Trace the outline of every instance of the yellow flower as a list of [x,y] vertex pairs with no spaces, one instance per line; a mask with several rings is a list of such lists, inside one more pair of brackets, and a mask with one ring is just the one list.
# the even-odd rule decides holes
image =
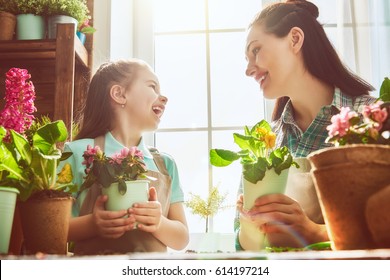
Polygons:
[[73,178],[73,176],[71,166],[69,163],[66,163],[58,175],[57,183],[64,184],[72,182]]
[[256,131],[258,135],[259,140],[263,140],[266,135],[268,134],[268,130],[266,128],[262,127],[258,127],[256,130]]
[[266,148],[270,149],[274,148],[276,139],[276,134],[273,132],[272,131],[268,132],[264,137],[264,141],[266,146]]

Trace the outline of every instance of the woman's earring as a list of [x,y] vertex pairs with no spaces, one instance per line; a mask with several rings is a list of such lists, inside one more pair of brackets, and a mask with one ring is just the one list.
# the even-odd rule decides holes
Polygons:
[[125,104],[121,104],[121,107],[124,108],[125,106]]

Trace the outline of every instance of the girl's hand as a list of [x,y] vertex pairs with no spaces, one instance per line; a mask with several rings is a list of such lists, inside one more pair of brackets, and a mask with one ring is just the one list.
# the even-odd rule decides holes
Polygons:
[[152,186],[149,191],[149,202],[143,203],[135,203],[132,209],[131,207],[128,211],[130,215],[134,215],[136,222],[138,222],[137,228],[143,231],[152,233],[157,231],[159,229],[161,221],[162,213],[161,205],[159,201],[158,201],[156,189]]
[[99,236],[106,238],[118,238],[122,236],[125,232],[130,230],[134,228],[135,222],[135,217],[132,215],[128,215],[128,217],[124,217],[128,214],[126,210],[114,211],[106,211],[104,205],[108,198],[106,195],[102,195],[97,198],[95,204],[94,209],[92,214],[94,223],[96,227],[96,230]]

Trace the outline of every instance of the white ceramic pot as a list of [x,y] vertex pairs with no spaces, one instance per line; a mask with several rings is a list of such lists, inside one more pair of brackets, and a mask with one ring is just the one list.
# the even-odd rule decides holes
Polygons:
[[135,181],[126,181],[127,190],[124,195],[120,194],[118,190],[118,183],[114,183],[109,186],[111,187],[106,188],[102,188],[102,193],[108,196],[108,200],[106,203],[106,209],[112,211],[116,211],[131,208],[134,203],[141,202],[147,202],[149,194],[149,180],[137,180]]
[[[248,181],[243,178],[242,181],[243,187],[244,205],[244,209],[248,210],[252,208],[254,204],[256,199],[261,196],[268,194],[277,193],[284,193],[285,191],[287,179],[288,177],[289,169],[283,170],[280,175],[276,174],[272,168],[271,170],[267,170],[263,179],[255,184]],[[245,240],[245,250],[259,251],[270,245],[265,235],[260,230],[257,226],[250,222],[245,220],[240,220],[240,233],[242,240]]]

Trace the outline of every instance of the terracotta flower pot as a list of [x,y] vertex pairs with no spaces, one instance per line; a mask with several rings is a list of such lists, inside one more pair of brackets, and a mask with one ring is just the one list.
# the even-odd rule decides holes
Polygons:
[[[366,207],[368,199],[385,187],[390,183],[390,147],[385,146],[365,145],[357,145],[353,147],[344,146],[346,147],[324,149],[316,152],[308,156],[313,168],[312,173],[313,178],[330,239],[333,243],[332,248],[338,250],[364,249],[385,247],[385,244],[375,241],[368,226],[366,218]],[[383,212],[377,215],[387,216],[389,212]]]
[[38,252],[63,255],[67,253],[67,240],[72,202],[73,198],[69,196],[51,197],[47,195],[40,195],[32,197],[25,202],[20,203],[21,217],[25,246],[26,254],[34,254]]
[[366,205],[365,214],[368,227],[374,239],[375,243],[383,247],[390,248],[390,202],[390,184],[371,196],[367,201]]
[[389,163],[390,153],[390,147],[385,145],[359,144],[354,144],[338,147],[333,147],[322,149],[312,153],[308,157],[313,169],[321,168],[335,164],[348,162],[365,163]]
[[16,24],[16,16],[10,13],[2,11],[0,11],[0,27],[1,25],[0,32],[0,40],[12,40],[15,32]]

